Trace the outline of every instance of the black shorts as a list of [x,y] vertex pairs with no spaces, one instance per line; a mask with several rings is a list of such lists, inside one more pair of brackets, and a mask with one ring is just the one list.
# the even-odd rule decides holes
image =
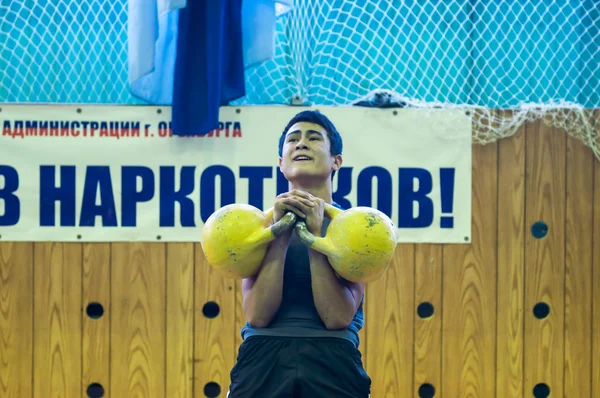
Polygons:
[[370,393],[371,380],[363,368],[361,353],[349,341],[338,338],[303,338],[252,336],[240,345],[237,361],[230,373],[231,383],[228,398],[368,398]]

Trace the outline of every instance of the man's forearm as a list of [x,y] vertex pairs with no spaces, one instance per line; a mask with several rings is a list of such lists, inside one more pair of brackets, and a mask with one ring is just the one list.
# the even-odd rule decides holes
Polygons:
[[353,295],[352,291],[345,286],[337,277],[326,256],[314,250],[310,249],[309,254],[313,296],[316,308],[322,320],[328,329],[341,329],[347,327],[351,322],[354,317],[356,309],[356,299]]
[[255,277],[252,285],[243,302],[243,310],[249,323],[254,326],[259,327],[266,327],[274,317],[280,306],[282,298],[284,267],[285,257],[288,241],[284,238],[271,242],[267,251],[261,267],[258,273]]

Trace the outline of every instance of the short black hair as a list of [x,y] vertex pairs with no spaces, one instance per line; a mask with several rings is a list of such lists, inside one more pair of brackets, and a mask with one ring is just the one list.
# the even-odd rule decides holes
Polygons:
[[299,122],[308,122],[317,124],[326,130],[331,144],[330,153],[334,156],[342,154],[343,144],[341,136],[332,121],[323,114],[318,111],[312,110],[305,110],[295,115],[289,122],[284,129],[280,137],[279,144],[279,155],[281,158],[286,134],[290,127]]

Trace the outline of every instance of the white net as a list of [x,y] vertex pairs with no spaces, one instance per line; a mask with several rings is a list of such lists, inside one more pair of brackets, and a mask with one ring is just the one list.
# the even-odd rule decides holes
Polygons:
[[473,140],[478,143],[487,143],[514,134],[523,121],[541,119],[584,141],[600,160],[600,118],[594,116],[594,108],[600,108],[600,3],[596,0],[427,0],[359,1],[328,0],[324,1],[297,1],[295,12],[280,21],[277,39],[277,57],[247,73],[253,89],[240,103],[281,103],[296,95],[308,104],[343,105],[361,103],[375,106],[388,103],[417,107],[452,107],[469,108],[474,116]]
[[[295,0],[295,9],[277,21],[275,57],[247,71],[247,95],[232,104],[289,104],[294,96],[309,105],[347,105],[359,103],[375,106],[401,104],[405,106],[469,108],[475,116],[474,142],[485,143],[509,136],[525,121],[540,118],[582,140],[600,158],[600,118],[594,116],[594,108],[600,108],[600,3],[596,0],[389,0],[383,1]],[[0,102],[102,103],[129,104],[140,103],[130,94],[127,82],[127,0],[0,0]],[[373,95],[382,90],[387,95]]]
[[0,102],[70,103],[91,103],[120,104],[139,103],[130,95],[127,84],[127,0],[0,0]]

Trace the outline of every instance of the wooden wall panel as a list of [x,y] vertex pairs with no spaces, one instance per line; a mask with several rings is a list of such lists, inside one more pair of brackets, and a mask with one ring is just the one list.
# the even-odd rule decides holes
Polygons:
[[[194,397],[199,398],[205,398],[205,389],[209,390],[220,389],[222,398],[226,395],[230,382],[230,372],[234,364],[236,348],[234,344],[233,331],[236,326],[236,316],[235,281],[224,278],[210,267],[206,261],[200,244],[195,244],[195,284],[194,347],[194,381]],[[215,308],[218,308],[218,314],[213,317]]]
[[371,397],[390,396],[399,398],[410,397],[413,385],[414,303],[414,244],[399,244],[392,261],[386,273],[380,279],[369,284],[366,289],[367,293],[365,299],[366,359],[366,370],[372,380]]
[[165,294],[166,274],[165,269],[166,261],[165,244],[161,243],[113,243],[111,253],[111,309],[112,313],[110,338],[111,342],[111,397],[152,398],[165,398],[165,378],[166,346],[165,330],[166,315]]
[[[101,385],[105,392],[105,397],[111,397],[110,388],[110,340],[111,310],[110,292],[111,286],[110,269],[110,255],[111,245],[107,243],[85,243],[83,247],[82,315],[82,365],[83,369],[82,376],[82,389],[85,394],[89,385],[97,383]],[[87,315],[86,308],[92,303],[101,305],[103,309],[102,316],[95,315],[91,317]]]
[[591,398],[591,365],[592,353],[589,346],[592,329],[592,259],[593,255],[592,246],[593,215],[594,177],[594,160],[592,152],[580,141],[570,137],[567,142],[566,182],[565,267],[565,309],[564,337],[565,341],[564,380],[564,397]]
[[32,292],[34,297],[33,348],[33,398],[41,398],[78,397],[83,395],[82,386],[82,312],[81,308],[82,298],[82,245],[78,243],[34,243],[34,284]]
[[[564,335],[564,261],[565,188],[566,138],[565,134],[538,123],[527,127],[526,132],[526,211],[525,222],[527,230],[525,260],[526,271],[525,280],[525,330],[524,387],[526,396],[531,396],[535,386],[541,383],[548,384],[552,398],[563,397]],[[531,229],[536,222],[545,222],[548,227],[548,234],[540,240],[532,236]],[[537,303],[546,303],[550,308],[550,314],[544,319],[537,319],[532,312]]]
[[529,397],[530,394],[524,395],[523,386],[523,351],[524,309],[523,305],[524,295],[524,253],[525,227],[524,222],[525,200],[525,145],[524,126],[511,139],[500,141],[499,146],[498,192],[498,269],[497,352],[497,380],[496,397]]
[[193,392],[194,315],[194,243],[169,243],[167,247],[166,274],[167,281],[166,300],[166,352],[166,397],[173,398],[192,398]]
[[450,398],[456,397],[469,398],[489,397],[495,395],[496,365],[495,351],[496,343],[496,315],[497,219],[497,144],[490,144],[479,148],[473,152],[472,241],[470,245],[448,245],[443,248],[443,257],[444,270],[443,277],[443,381],[442,386],[443,396]]
[[[360,334],[364,365],[373,381],[371,397],[419,397],[419,389],[425,382],[435,387],[437,397],[532,397],[535,385],[546,383],[551,389],[550,397],[600,397],[600,341],[600,172],[600,162],[586,145],[539,122],[522,127],[513,137],[501,140],[497,145],[473,146],[472,243],[450,245],[400,244],[389,269],[381,279],[367,286],[365,301],[365,326]],[[245,322],[241,309],[241,282],[224,279],[205,262],[200,243],[0,243],[0,397],[84,397],[89,383],[101,383],[106,397],[160,398],[202,398],[218,389],[225,398],[241,338],[239,333]],[[86,314],[86,306],[95,301],[104,307],[104,316],[94,320]],[[540,239],[532,236],[532,226],[540,220],[548,224],[548,234]],[[546,319],[536,319],[533,310],[537,303],[548,303],[550,312]],[[421,303],[431,303],[435,312],[431,318],[419,318],[418,309]]]
[[33,348],[32,344],[33,330],[33,243],[0,243],[0,397],[13,398],[32,397],[32,372]]
[[[592,353],[592,368],[591,372],[592,386],[592,397],[600,397],[600,355],[596,354],[600,352],[600,161],[595,160],[594,177],[594,197],[593,240],[594,244],[592,249],[593,251],[593,285],[592,294],[593,300],[592,304],[593,322],[592,339],[590,343],[590,349]],[[597,116],[600,120],[600,111],[598,111]]]
[[[442,245],[428,244],[417,244],[415,248],[415,290],[414,311],[415,315],[414,328],[414,385],[410,397],[418,397],[421,386],[428,383],[434,388],[438,396],[443,396],[442,385],[442,323],[443,311],[442,292],[443,268]],[[432,304],[434,314],[429,317],[421,318],[418,311],[421,304]]]

